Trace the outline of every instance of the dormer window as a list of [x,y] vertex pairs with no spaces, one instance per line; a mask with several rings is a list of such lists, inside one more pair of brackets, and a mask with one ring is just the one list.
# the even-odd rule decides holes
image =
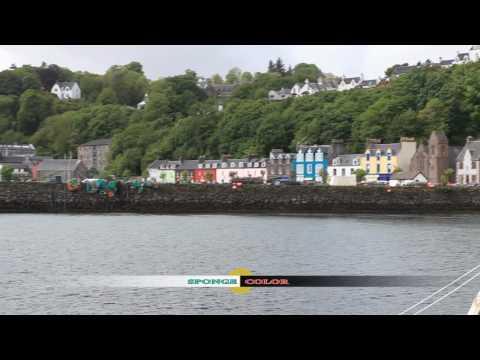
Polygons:
[[391,149],[388,149],[387,153],[387,157],[388,161],[391,161],[392,153]]
[[250,162],[248,162],[247,165],[248,168],[251,168],[252,167],[252,163]]
[[358,166],[358,159],[353,159],[353,164],[354,166]]
[[308,150],[305,156],[305,161],[313,161],[313,154],[311,149],[308,149]]
[[368,150],[365,154],[366,158],[366,161],[369,161],[370,159],[370,153]]
[[198,168],[202,169],[203,168],[203,164],[198,164]]
[[213,163],[212,165],[212,169],[213,167],[214,169],[217,168],[217,163]]
[[234,168],[235,167],[235,163],[233,162],[231,162],[230,165],[231,168]]
[[259,163],[257,162],[255,162],[254,165],[255,168],[258,168],[259,167]]
[[212,166],[209,164],[205,164],[205,166],[204,167],[208,169]]
[[222,168],[227,168],[228,166],[228,164],[226,163],[222,163]]
[[239,162],[238,166],[240,167],[238,168],[243,168],[244,166],[244,162]]
[[323,161],[324,159],[324,155],[323,151],[319,150],[316,153],[316,160],[319,161]]
[[266,167],[266,162],[262,162],[261,165],[261,167]]
[[376,160],[379,161],[381,156],[381,152],[382,151],[378,150],[376,152]]
[[302,151],[301,150],[297,153],[296,157],[296,161],[299,162],[303,162],[304,160],[304,155]]

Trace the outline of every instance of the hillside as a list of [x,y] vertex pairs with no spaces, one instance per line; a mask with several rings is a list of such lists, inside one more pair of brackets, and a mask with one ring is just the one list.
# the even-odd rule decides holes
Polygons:
[[[121,175],[140,174],[154,158],[196,158],[201,155],[216,159],[225,153],[240,157],[248,154],[267,155],[271,147],[294,151],[297,143],[327,143],[332,139],[345,139],[352,151],[360,151],[366,138],[380,138],[386,141],[396,141],[402,136],[425,138],[434,129],[444,129],[452,144],[462,145],[467,136],[477,136],[480,131],[480,62],[454,66],[450,68],[420,68],[391,81],[388,85],[371,89],[357,89],[344,92],[327,92],[276,102],[266,100],[268,90],[289,87],[305,78],[314,79],[324,75],[314,64],[300,64],[289,70],[271,68],[268,72],[252,74],[234,71],[226,75],[226,82],[240,81],[231,98],[226,101],[223,112],[218,112],[215,99],[209,97],[197,86],[197,75],[188,69],[185,74],[151,81],[145,78],[141,64],[135,62],[124,66],[113,66],[103,75],[75,72],[54,65],[30,66],[0,72],[0,143],[33,142],[41,153],[59,156],[72,151],[74,155],[78,144],[95,139],[113,136],[111,172]],[[47,91],[55,81],[72,81],[79,81],[83,99],[79,101],[61,102]],[[149,100],[144,110],[135,110],[135,106],[148,90]],[[216,76],[216,81],[224,80]]]

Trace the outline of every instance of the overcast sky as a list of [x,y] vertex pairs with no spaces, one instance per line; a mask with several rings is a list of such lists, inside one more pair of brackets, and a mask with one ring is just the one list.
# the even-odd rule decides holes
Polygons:
[[465,45],[337,45],[279,46],[257,45],[253,46],[187,45],[152,45],[148,46],[104,45],[83,45],[79,46],[53,45],[0,45],[0,70],[7,69],[13,63],[19,66],[24,64],[39,65],[44,61],[49,64],[56,64],[67,67],[74,71],[80,70],[103,74],[113,64],[122,65],[134,60],[142,63],[147,77],[153,80],[163,77],[180,74],[189,69],[196,71],[198,75],[207,77],[215,73],[226,74],[229,69],[235,66],[249,72],[265,71],[269,60],[281,57],[285,64],[293,66],[301,62],[314,63],[323,71],[338,75],[355,76],[363,72],[366,78],[376,78],[384,73],[385,69],[394,64],[407,62],[414,63],[428,59],[435,61],[440,57],[447,59],[455,58],[457,51],[466,51],[471,46]]

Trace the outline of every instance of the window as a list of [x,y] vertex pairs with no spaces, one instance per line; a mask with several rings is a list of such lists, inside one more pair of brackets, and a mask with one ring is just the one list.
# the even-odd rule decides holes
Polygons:
[[472,182],[472,183],[476,183],[477,182],[477,178],[476,175],[472,175],[472,180],[471,178]]
[[257,162],[255,162],[254,165],[255,168],[258,168],[259,167],[259,163]]
[[459,175],[458,180],[459,183],[462,184],[463,184],[463,176],[461,175]]
[[391,150],[388,150],[387,155],[388,162],[389,161],[391,161],[392,155],[392,154]]
[[381,152],[379,151],[377,151],[376,154],[376,160],[379,161],[381,156]]
[[370,164],[367,164],[366,169],[366,173],[369,174],[370,172]]
[[311,149],[309,149],[306,154],[305,157],[305,161],[313,161],[313,154]]
[[358,159],[354,159],[353,161],[353,165],[356,166],[358,166]]
[[380,164],[377,164],[376,167],[376,173],[380,173]]
[[457,165],[458,169],[463,169],[463,162],[458,162]]
[[334,168],[333,171],[333,175],[336,176],[337,176],[337,169]]
[[203,164],[198,164],[198,168],[202,169],[203,168]]
[[465,178],[465,183],[468,184],[469,184],[469,175],[466,175]]
[[239,162],[238,166],[240,167],[238,168],[243,168],[244,166],[244,162]]
[[313,165],[311,164],[307,164],[306,172],[309,174],[312,174],[313,172]]
[[341,172],[343,177],[344,176],[346,175],[346,169],[344,168],[342,168]]
[[296,161],[301,162],[305,161],[304,160],[304,153],[303,155],[302,151],[300,151],[297,153],[296,160]]
[[251,168],[252,167],[252,163],[250,162],[248,162],[247,165],[248,168]]
[[319,149],[316,153],[315,157],[316,159],[316,161],[323,161],[324,159],[324,155],[322,151],[320,150]]
[[476,167],[476,163],[477,162],[473,161],[472,162],[471,168],[474,169],[478,168]]
[[203,166],[207,169],[208,169],[212,166],[209,164],[205,164],[205,166]]
[[366,155],[366,161],[369,161],[370,159],[370,152],[367,152]]
[[387,166],[387,172],[390,173],[392,172],[392,166],[393,165],[389,164]]
[[212,166],[212,168],[217,168],[217,163],[213,163]]
[[222,163],[222,168],[227,168],[228,164],[226,163]]
[[231,168],[234,168],[236,164],[233,162],[231,162],[230,165]]
[[296,173],[299,174],[303,174],[303,169],[304,169],[303,165],[299,164],[296,167]]
[[266,162],[262,162],[261,165],[261,167],[266,167]]

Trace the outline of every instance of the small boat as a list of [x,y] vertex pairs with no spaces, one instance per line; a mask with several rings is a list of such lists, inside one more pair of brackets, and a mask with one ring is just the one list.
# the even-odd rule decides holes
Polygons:
[[480,291],[479,293],[474,300],[470,309],[468,313],[468,315],[480,315]]

